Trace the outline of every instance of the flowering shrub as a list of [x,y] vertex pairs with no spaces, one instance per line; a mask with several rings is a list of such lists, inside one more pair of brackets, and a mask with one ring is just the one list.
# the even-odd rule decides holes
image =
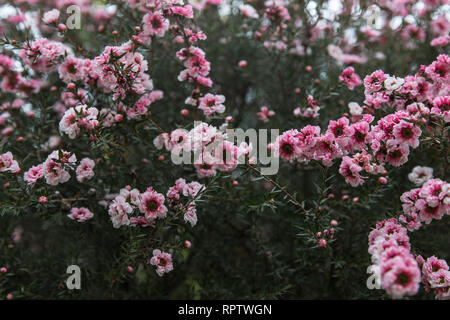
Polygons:
[[[84,0],[1,1],[0,44],[0,297],[15,298],[398,298],[448,299],[450,295],[450,272],[447,264],[450,204],[449,170],[450,74],[448,1],[376,1],[377,14],[370,14],[372,1],[334,1],[116,0],[107,2]],[[77,264],[82,271],[82,290],[67,290],[66,268]],[[380,284],[379,291],[369,287],[367,268],[372,263]],[[246,130],[244,140],[236,136]],[[276,170],[269,175],[267,165]]]

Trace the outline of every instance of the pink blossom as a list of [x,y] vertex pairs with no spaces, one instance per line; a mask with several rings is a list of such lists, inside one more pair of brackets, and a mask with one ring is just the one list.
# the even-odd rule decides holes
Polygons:
[[84,222],[88,220],[93,218],[93,216],[94,216],[92,212],[86,208],[82,208],[84,207],[80,208],[73,208],[72,207],[71,212],[68,216],[70,219],[75,220],[79,222]]
[[145,192],[141,194],[141,201],[139,206],[140,212],[142,212],[148,220],[152,221],[158,218],[165,218],[167,213],[167,208],[164,204],[165,199],[163,195],[156,192],[151,186]]
[[165,252],[161,252],[159,249],[155,249],[154,251],[153,249],[153,256],[147,263],[152,264],[150,265],[156,266],[156,272],[159,276],[163,276],[164,274],[169,272],[173,270],[173,267],[172,258],[171,254]]
[[80,164],[76,169],[77,181],[82,182],[87,179],[91,179],[94,175],[94,173],[93,169],[95,166],[95,162],[91,159],[87,158],[83,158],[80,163]]

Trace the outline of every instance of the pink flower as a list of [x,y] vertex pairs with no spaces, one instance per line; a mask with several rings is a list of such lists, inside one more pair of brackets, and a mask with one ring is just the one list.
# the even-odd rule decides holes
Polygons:
[[45,24],[55,24],[58,20],[60,15],[60,11],[57,9],[52,9],[52,10],[45,12],[42,19]]
[[170,8],[170,9],[173,14],[177,14],[185,17],[189,19],[191,19],[194,17],[192,5],[185,5],[184,7],[178,6],[174,6]]
[[203,189],[204,185],[199,183],[195,181],[192,182],[184,185],[182,189],[182,192],[184,196],[188,196],[192,198],[196,197],[199,192]]
[[156,12],[148,12],[143,18],[143,27],[144,33],[148,36],[153,36],[162,37],[169,28],[169,23],[168,19],[165,19],[160,13]]
[[406,295],[410,296],[416,294],[419,288],[420,278],[420,271],[416,261],[411,257],[399,257],[401,256],[388,260],[389,270],[382,272],[382,286],[395,300],[403,297]]
[[185,222],[189,222],[190,223],[192,227],[196,225],[198,220],[197,217],[195,204],[190,204],[187,208],[186,213],[185,211],[184,218]]
[[223,104],[225,101],[225,97],[222,95],[215,95],[208,93],[205,96],[199,99],[200,102],[198,108],[203,111],[205,115],[209,118],[213,117],[216,113],[222,113],[225,111],[225,107]]
[[430,179],[433,178],[433,169],[429,167],[426,167],[416,166],[411,173],[408,174],[408,179],[412,182],[418,186],[422,185],[423,184]]
[[141,194],[141,201],[139,206],[140,212],[144,213],[146,218],[151,221],[155,220],[157,218],[165,218],[167,213],[167,208],[164,204],[165,199],[163,194],[157,193],[151,186],[145,192]]
[[91,159],[87,158],[83,158],[80,163],[80,164],[76,169],[77,181],[82,182],[87,179],[91,179],[95,174],[93,170],[95,166],[95,162]]
[[84,66],[86,61],[77,58],[73,56],[68,56],[60,66],[58,70],[60,78],[66,83],[70,83],[74,81],[83,80],[85,76],[85,70]]
[[153,249],[153,256],[147,263],[152,264],[150,265],[156,266],[156,272],[159,276],[163,276],[164,273],[167,273],[173,270],[173,267],[172,258],[171,254],[165,252],[161,252],[159,249],[155,249],[154,251]]
[[355,187],[364,183],[364,181],[360,174],[360,172],[364,169],[361,167],[356,163],[355,163],[353,159],[347,156],[342,157],[342,162],[339,169],[339,173],[345,177],[345,181],[351,185],[351,186]]
[[353,90],[355,86],[360,86],[362,83],[361,79],[358,74],[355,73],[353,67],[347,67],[347,68],[343,70],[339,78],[340,81],[345,83],[350,90]]
[[239,6],[239,9],[244,16],[248,18],[254,19],[258,19],[259,17],[258,13],[257,12],[251,5],[245,4]]
[[281,135],[277,137],[274,145],[274,149],[275,155],[280,157],[287,161],[291,161],[295,159],[299,155],[301,151],[299,145],[298,146],[299,141],[298,139],[299,133],[297,130],[293,129],[285,132]]
[[67,182],[70,178],[70,174],[65,170],[73,168],[71,167],[76,161],[76,156],[67,152],[63,150],[55,150],[49,155],[47,159],[43,164],[43,173],[45,177],[47,184],[54,185]]
[[7,152],[3,154],[0,154],[0,173],[9,171],[10,172],[14,174],[19,173],[21,169],[20,168],[17,161],[13,159],[13,156],[11,152]]
[[364,79],[365,92],[368,94],[371,93],[378,91],[382,88],[384,80],[388,77],[382,70],[375,70],[371,75],[367,75]]
[[93,213],[86,208],[82,208],[84,207],[80,208],[73,208],[72,207],[71,212],[68,216],[70,219],[75,220],[79,222],[84,222],[88,220],[93,218]]
[[400,143],[405,143],[413,148],[417,148],[419,144],[419,138],[422,132],[420,128],[416,126],[413,123],[402,120],[394,126],[393,130],[393,134],[396,140]]
[[260,112],[256,113],[256,116],[264,122],[268,122],[269,120],[268,118],[276,114],[275,113],[275,112],[271,110],[269,110],[266,106],[262,106]]
[[128,203],[124,197],[119,195],[112,202],[109,207],[109,211],[108,212],[111,218],[112,223],[114,228],[119,228],[124,225],[130,225],[130,220],[128,215],[132,213],[133,209],[129,203]]

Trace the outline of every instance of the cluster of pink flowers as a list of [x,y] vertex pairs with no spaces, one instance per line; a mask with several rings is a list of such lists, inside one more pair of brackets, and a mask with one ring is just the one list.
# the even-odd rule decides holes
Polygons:
[[350,90],[353,90],[356,86],[360,86],[362,83],[361,79],[358,74],[356,74],[353,67],[346,67],[342,72],[339,78],[340,81],[345,83]]
[[14,60],[7,56],[0,54],[0,77],[4,77],[3,78],[0,84],[1,89],[5,92],[16,93],[20,93],[26,97],[31,93],[36,93],[40,91],[44,87],[48,84],[46,81],[41,79],[37,80],[24,77],[21,72],[17,71],[14,65]]
[[166,218],[167,212],[167,208],[164,204],[165,200],[164,195],[157,192],[151,187],[148,187],[145,192],[141,193],[137,188],[132,189],[129,185],[121,189],[119,193],[110,204],[108,212],[111,218],[114,228],[119,228],[125,225],[138,226],[151,226],[157,218],[162,219]]
[[26,43],[24,48],[20,50],[19,55],[24,63],[30,67],[34,70],[47,73],[53,71],[57,69],[59,64],[64,57],[66,55],[72,52],[71,49],[62,43],[57,41],[53,41],[46,38],[41,38],[36,40],[32,41]]
[[83,207],[79,208],[72,208],[70,213],[68,216],[70,219],[75,220],[79,222],[84,222],[93,218],[94,214],[88,209]]
[[[445,95],[448,94],[450,85],[450,59],[447,55],[443,54],[438,56],[436,60],[428,66],[422,66],[417,74],[413,76],[407,76],[404,79],[390,76],[381,70],[377,70],[364,78],[365,94],[365,103],[370,107],[377,109],[381,108],[383,105],[394,106],[399,110],[411,110],[418,109],[422,114],[426,115],[430,114],[441,115],[448,118],[448,110],[445,110],[445,104],[439,100],[446,100]],[[435,110],[430,110],[433,106]],[[434,99],[438,99],[435,103]]]
[[75,170],[78,182],[83,182],[87,179],[91,179],[94,175],[93,169],[95,165],[94,161],[88,158],[83,158],[78,166],[75,168],[77,161],[76,155],[72,153],[62,150],[55,150],[49,155],[44,163],[31,167],[24,175],[24,179],[32,188],[36,183],[37,181],[43,177],[45,178],[47,184],[55,186],[56,185],[67,182],[70,178],[70,171]]
[[331,220],[330,223],[332,227],[328,229],[325,229],[322,231],[317,232],[315,236],[317,240],[317,244],[318,246],[323,248],[327,247],[327,239],[334,239],[335,232],[335,228],[338,224],[339,223],[335,220]]
[[95,129],[100,124],[97,118],[99,112],[97,108],[91,107],[88,108],[87,105],[78,105],[80,106],[73,107],[67,110],[59,123],[59,127],[62,132],[68,135],[70,139],[74,139],[76,136],[80,135],[82,129],[87,131],[91,131]]
[[325,166],[330,166],[334,159],[342,158],[339,173],[345,177],[347,183],[355,187],[364,183],[363,171],[372,174],[385,173],[384,164],[388,163],[396,167],[406,163],[410,152],[410,148],[417,148],[422,131],[420,127],[424,124],[429,125],[428,117],[441,117],[445,122],[449,122],[449,114],[448,105],[450,101],[449,96],[440,95],[448,92],[450,85],[450,57],[441,54],[431,65],[422,67],[420,72],[424,73],[428,78],[417,75],[403,79],[389,76],[378,70],[365,77],[364,82],[366,98],[366,105],[380,107],[382,103],[392,104],[396,106],[397,111],[382,118],[376,124],[371,126],[374,118],[370,113],[362,114],[363,109],[370,112],[370,108],[363,108],[359,107],[360,111],[353,110],[351,120],[347,117],[330,121],[326,132],[321,134],[321,127],[308,125],[300,130],[292,129],[285,132],[277,138],[274,144],[274,149],[277,155],[287,161],[307,162],[311,160],[321,161]]
[[13,159],[13,155],[11,152],[7,152],[3,154],[0,154],[0,173],[9,172],[13,174],[18,174],[21,170],[17,161]]
[[445,260],[439,259],[434,256],[430,257],[425,260],[422,256],[418,255],[416,259],[418,263],[421,268],[422,274],[422,282],[427,292],[434,291],[436,299],[443,300],[450,300],[450,274],[449,267]]
[[382,287],[388,294],[397,299],[407,296],[415,295],[418,291],[420,282],[420,269],[414,257],[410,252],[410,243],[406,228],[400,225],[396,219],[392,218],[378,222],[375,229],[369,234],[369,252],[372,257],[372,261],[377,267],[377,274],[380,278]]
[[319,112],[320,108],[318,105],[316,100],[310,95],[309,95],[307,99],[308,105],[307,107],[303,109],[299,107],[295,108],[293,112],[294,116],[298,117],[315,118],[319,117]]
[[402,194],[401,198],[403,213],[405,214],[400,216],[399,220],[405,224],[409,230],[416,230],[421,227],[422,223],[429,224],[433,219],[440,220],[445,215],[450,215],[450,183],[448,183],[439,179],[430,179],[425,182],[421,188],[416,188]]
[[196,205],[195,200],[200,200],[199,193],[205,186],[196,181],[191,182],[187,184],[186,179],[180,178],[175,181],[175,185],[169,188],[167,192],[166,196],[169,202],[169,206],[175,209],[180,209],[184,207],[181,201],[181,197],[183,196],[189,199],[184,215],[184,220],[189,223],[193,226],[195,226],[197,222]]
[[[418,290],[420,278],[425,285],[427,291],[434,290],[437,299],[450,299],[450,274],[449,269],[445,261],[432,257],[425,261],[420,255],[415,259],[410,252],[411,248],[407,232],[417,230],[422,226],[422,222],[428,224],[434,219],[440,220],[445,214],[450,215],[450,184],[438,179],[430,179],[421,187],[404,193],[401,198],[404,215],[400,215],[398,219],[394,218],[378,222],[376,228],[369,235],[369,252],[372,256],[372,260],[378,267],[382,287],[394,298],[400,298],[406,295],[414,295]],[[422,277],[419,276],[422,269]]]
[[[226,140],[226,134],[219,129],[202,121],[189,131],[182,129],[176,129],[169,134],[163,133],[157,136],[153,142],[156,148],[160,149],[164,148],[172,153],[172,156],[179,156],[183,152],[183,157],[188,154],[188,163],[193,163],[196,169],[199,178],[214,176],[218,170],[228,172],[233,170],[249,156],[253,149],[251,144],[243,142],[238,146],[230,141]],[[195,158],[191,162],[191,152]]]
[[172,258],[171,254],[164,252],[160,252],[162,251],[158,249],[154,249],[156,250],[153,250],[153,257],[146,262],[156,267],[156,272],[159,276],[163,276],[164,274],[169,272],[173,270],[173,267]]

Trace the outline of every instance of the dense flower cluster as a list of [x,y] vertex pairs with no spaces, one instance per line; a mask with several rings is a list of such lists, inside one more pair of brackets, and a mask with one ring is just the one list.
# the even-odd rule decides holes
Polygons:
[[[421,187],[404,193],[401,198],[404,215],[400,215],[398,219],[394,218],[378,222],[375,229],[369,235],[369,252],[372,256],[372,261],[378,268],[382,286],[393,298],[400,298],[406,295],[414,295],[418,291],[420,280],[424,283],[427,291],[434,290],[438,299],[450,299],[450,274],[448,266],[445,261],[432,257],[425,261],[420,255],[415,259],[411,252],[411,246],[407,232],[419,229],[424,221],[427,225],[434,219],[439,220],[445,215],[450,215],[450,184],[438,179],[430,179]],[[422,277],[420,272],[422,269]]]
[[70,177],[70,171],[76,171],[77,181],[82,182],[87,179],[91,179],[95,174],[93,170],[95,166],[95,162],[88,158],[83,158],[77,167],[77,159],[75,154],[62,150],[56,150],[51,153],[43,163],[32,167],[24,174],[24,179],[30,186],[34,186],[39,179],[44,178],[47,184],[55,186],[59,184],[69,181]]
[[[43,219],[62,211],[65,223],[89,230],[115,230],[114,238],[124,242],[127,276],[135,271],[128,259],[132,252],[136,263],[152,265],[161,277],[189,252],[192,227],[199,225],[195,237],[208,237],[206,215],[197,217],[197,207],[207,202],[209,219],[216,220],[246,247],[245,259],[264,252],[265,261],[246,264],[237,249],[235,264],[252,273],[252,264],[269,275],[278,275],[286,252],[278,249],[274,260],[271,240],[284,224],[302,224],[299,245],[310,244],[321,253],[332,252],[329,287],[343,270],[338,262],[345,257],[346,243],[333,247],[341,227],[352,233],[356,223],[379,221],[380,215],[360,219],[350,215],[368,208],[376,214],[381,205],[371,199],[397,183],[398,168],[410,161],[414,167],[418,150],[429,147],[433,155],[425,166],[416,166],[407,177],[416,187],[400,196],[403,212],[399,217],[380,221],[369,235],[369,250],[385,291],[395,299],[417,294],[420,282],[439,299],[450,298],[450,271],[446,262],[433,256],[427,259],[413,255],[408,233],[450,214],[450,189],[448,181],[448,128],[450,120],[450,58],[447,50],[450,42],[447,0],[377,0],[382,14],[375,24],[363,22],[366,2],[340,1],[336,11],[330,1],[300,1],[274,0],[227,2],[220,0],[119,0],[102,4],[94,0],[11,0],[4,6],[6,18],[0,21],[0,176],[3,186],[0,192],[0,216],[34,209]],[[232,140],[231,128],[248,128],[252,126],[281,128],[284,132],[264,146]],[[259,170],[257,151],[271,154],[286,161],[279,176],[270,178]],[[20,225],[4,227],[15,231],[0,241],[10,250],[20,242],[23,231]],[[69,5],[76,5],[82,15],[82,26],[73,29],[66,14]],[[185,279],[186,286],[198,287],[204,273]],[[295,205],[295,223],[289,216],[266,214],[265,209],[290,213]],[[126,277],[107,271],[112,288]],[[245,291],[256,295],[260,286],[255,282]],[[376,176],[376,190],[370,189],[370,176]],[[102,213],[113,222],[102,225]],[[218,232],[222,244],[229,234]],[[275,296],[291,294],[282,289]],[[79,260],[89,261],[89,252]],[[216,189],[215,196],[203,195]],[[202,267],[216,264],[208,260]]]
[[[320,127],[308,125],[299,130],[293,129],[285,132],[276,139],[274,146],[277,155],[287,161],[308,162],[312,160],[320,161],[326,166],[330,166],[335,159],[342,159],[339,171],[345,178],[346,182],[355,187],[364,183],[364,172],[371,174],[379,174],[385,172],[384,165],[387,163],[395,167],[401,166],[408,161],[410,149],[419,147],[419,138],[422,134],[421,125],[430,126],[435,117],[439,117],[448,123],[448,106],[449,96],[444,95],[448,93],[450,86],[450,58],[446,55],[441,55],[432,64],[423,67],[417,76],[409,76],[404,79],[389,76],[379,69],[364,78],[365,93],[366,113],[359,113],[351,112],[353,117],[343,117],[336,120],[330,120],[327,130],[323,134]],[[397,111],[382,118],[374,126],[373,108],[380,108],[384,104],[395,107]],[[348,75],[340,79],[353,87],[357,81],[349,82]],[[353,69],[346,68],[345,74],[352,73]],[[437,67],[440,71],[436,72]]]
[[402,194],[401,199],[404,216],[403,214],[398,218],[401,222],[405,223],[409,230],[416,230],[421,227],[422,223],[429,224],[433,219],[440,220],[445,215],[450,213],[450,184],[439,179],[430,179],[425,182],[421,188],[416,188]]

